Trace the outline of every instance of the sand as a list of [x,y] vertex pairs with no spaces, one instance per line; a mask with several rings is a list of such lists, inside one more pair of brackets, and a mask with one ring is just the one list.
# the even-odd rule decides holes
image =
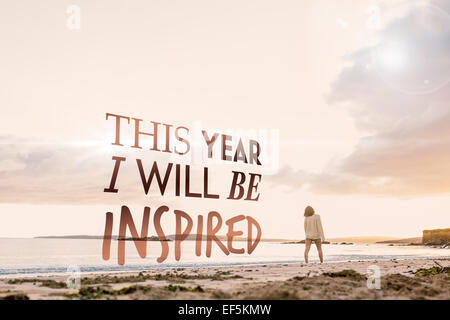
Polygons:
[[[81,289],[67,289],[66,284],[67,275],[45,276],[28,278],[0,279],[0,298],[17,299],[167,299],[378,299],[450,299],[450,259],[416,259],[410,260],[368,261],[313,264],[289,264],[261,265],[205,268],[199,269],[173,269],[136,272],[126,272],[81,274]],[[381,289],[371,289],[367,288],[368,267],[374,265],[380,268],[381,282]]]

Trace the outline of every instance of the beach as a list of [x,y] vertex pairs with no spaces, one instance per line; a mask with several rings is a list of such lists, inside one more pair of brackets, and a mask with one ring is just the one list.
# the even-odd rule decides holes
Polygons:
[[[191,268],[176,268],[142,271],[81,273],[80,288],[67,288],[67,274],[0,278],[0,298],[7,299],[171,299],[203,300],[208,299],[446,299],[450,299],[450,258],[424,259],[398,259],[384,260],[313,263],[308,265],[299,263],[283,264],[262,264],[235,266]],[[380,268],[381,289],[369,289],[367,285],[368,267]]]

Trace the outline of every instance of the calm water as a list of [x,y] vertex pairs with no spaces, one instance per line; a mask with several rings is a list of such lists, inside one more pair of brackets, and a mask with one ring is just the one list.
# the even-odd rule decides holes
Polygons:
[[[205,242],[203,242],[202,255],[198,258],[195,254],[195,242],[187,241],[182,243],[181,258],[179,262],[175,261],[173,254],[174,248],[174,243],[169,241],[169,256],[163,264],[155,262],[161,251],[159,242],[148,242],[147,253],[147,258],[143,259],[139,257],[133,243],[127,241],[126,248],[126,261],[124,266],[118,266],[117,261],[117,241],[112,241],[110,261],[104,261],[101,256],[102,240],[46,239],[0,239],[0,276],[7,277],[29,274],[50,274],[66,272],[68,267],[77,266],[84,272],[138,270],[181,267],[206,267],[230,265],[241,265],[303,262],[303,253],[304,245],[300,244],[260,243],[252,254],[235,255],[231,254],[227,256],[213,243],[212,258],[205,258]],[[325,260],[334,262],[345,261],[399,259],[416,258],[443,257],[450,258],[450,249],[431,248],[422,246],[392,246],[377,244],[357,244],[353,245],[324,245]],[[313,247],[309,258],[313,262],[318,260],[315,248]],[[247,246],[245,242],[235,242],[234,247],[238,248]]]

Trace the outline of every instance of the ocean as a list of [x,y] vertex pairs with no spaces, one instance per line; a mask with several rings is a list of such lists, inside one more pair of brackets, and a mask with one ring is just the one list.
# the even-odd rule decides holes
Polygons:
[[[30,275],[46,275],[64,273],[75,268],[82,272],[129,271],[138,271],[154,269],[185,268],[192,268],[243,265],[303,263],[304,244],[288,244],[269,242],[261,242],[252,254],[231,254],[227,256],[213,243],[212,255],[209,259],[205,255],[205,242],[203,244],[201,257],[195,256],[195,241],[186,241],[181,244],[181,261],[176,261],[174,257],[174,242],[169,242],[169,257],[161,264],[155,262],[162,250],[159,242],[149,241],[147,248],[147,258],[140,258],[132,241],[127,241],[125,254],[126,258],[125,265],[117,265],[117,241],[112,240],[110,260],[106,261],[102,260],[102,240],[90,239],[20,239],[0,238],[0,277],[14,277]],[[336,262],[370,260],[380,260],[422,258],[450,258],[450,249],[445,249],[422,246],[391,246],[384,244],[365,244],[343,245],[330,244],[323,246],[325,262]],[[310,262],[317,262],[318,258],[316,250],[313,244],[310,253]],[[237,248],[246,246],[246,242],[234,242],[233,246]]]

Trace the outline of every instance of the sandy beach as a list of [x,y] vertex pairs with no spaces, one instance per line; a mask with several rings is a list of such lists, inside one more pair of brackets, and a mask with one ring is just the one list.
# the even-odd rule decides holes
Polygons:
[[[284,264],[241,266],[213,268],[183,268],[137,272],[126,272],[81,274],[81,289],[68,289],[66,283],[68,275],[42,276],[0,279],[0,298],[7,299],[216,299],[450,299],[450,259],[415,259],[409,260],[369,261],[328,263],[320,264]],[[367,289],[368,266],[379,266],[381,273],[381,289]]]

